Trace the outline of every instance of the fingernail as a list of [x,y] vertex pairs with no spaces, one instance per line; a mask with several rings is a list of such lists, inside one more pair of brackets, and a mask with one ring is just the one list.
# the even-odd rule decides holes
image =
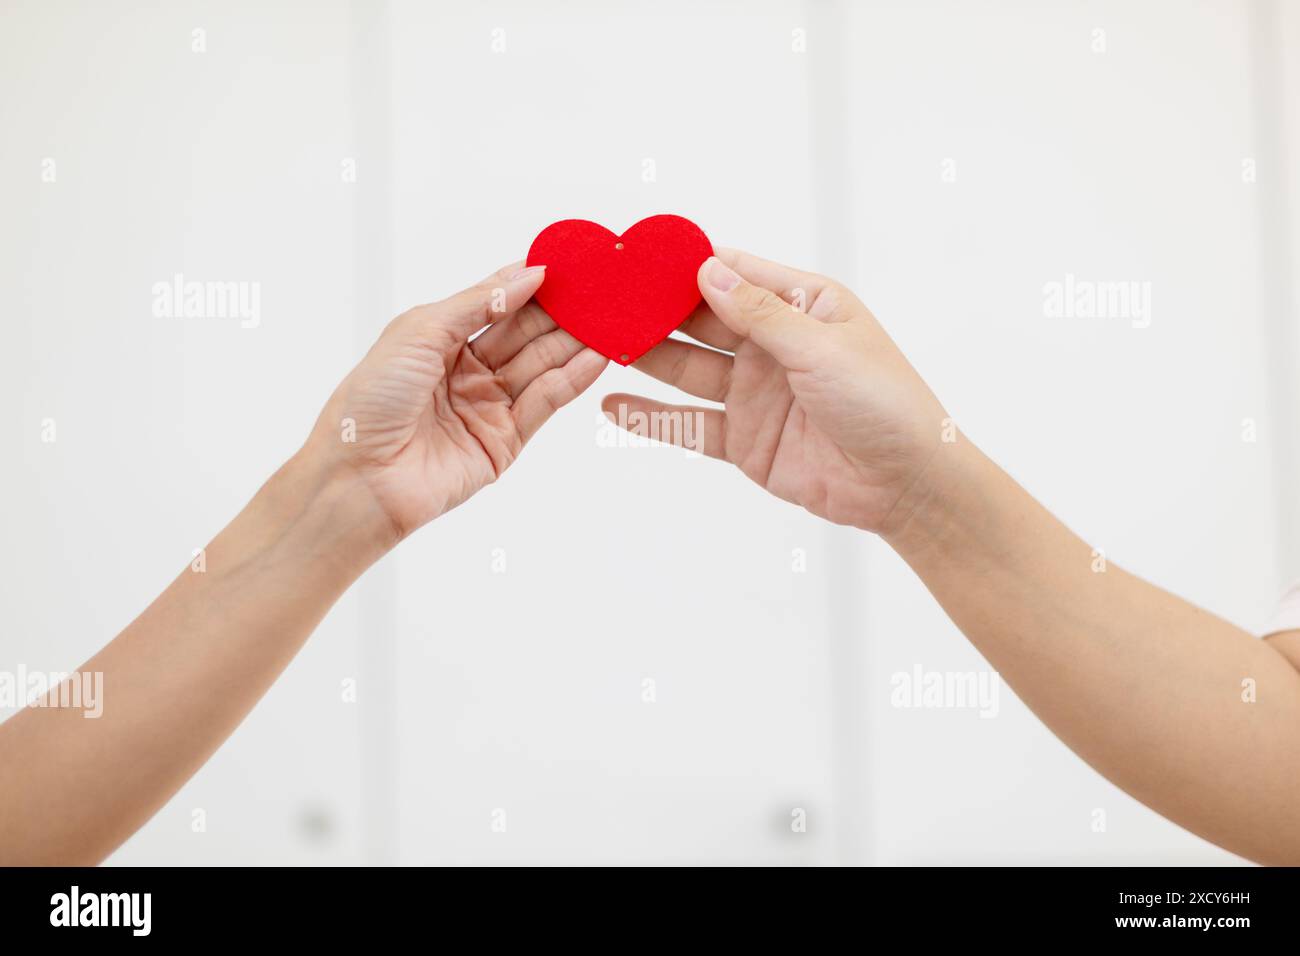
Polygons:
[[511,281],[542,273],[546,267],[545,265],[533,265],[525,268],[515,273],[509,277]]
[[721,292],[729,292],[740,282],[740,276],[715,257],[711,256],[706,273],[706,278],[710,286]]

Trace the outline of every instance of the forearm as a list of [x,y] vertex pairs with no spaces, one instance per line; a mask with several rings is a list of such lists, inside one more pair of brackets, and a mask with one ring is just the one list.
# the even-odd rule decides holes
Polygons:
[[[901,506],[908,518],[887,537],[965,633],[1021,698],[1063,741],[1109,779],[1168,818],[1233,851],[1264,863],[1300,863],[1300,765],[1300,673],[1274,648],[1226,622],[1110,565],[1101,570],[1091,548],[1069,531],[965,439],[941,449]],[[1245,695],[1245,680],[1253,681],[1254,695]]]
[[277,677],[340,594],[391,544],[391,530],[367,495],[341,475],[328,473],[302,452],[272,477],[242,512],[206,549],[200,570],[188,567],[145,612],[81,669],[103,675],[103,715],[87,720],[81,710],[31,706],[0,726],[0,864],[98,863],[163,805],[234,730]]

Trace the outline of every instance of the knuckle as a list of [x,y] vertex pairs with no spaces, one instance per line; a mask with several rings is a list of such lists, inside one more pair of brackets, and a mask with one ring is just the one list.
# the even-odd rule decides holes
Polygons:
[[452,298],[461,314],[468,314],[485,309],[490,293],[486,287],[474,286],[459,293]]
[[833,281],[827,281],[808,305],[808,313],[818,317],[831,316],[838,312],[845,300],[846,289],[838,283]]
[[552,411],[556,411],[565,404],[572,397],[570,384],[561,369],[556,368],[547,371],[541,378],[543,396]]
[[491,291],[485,286],[473,286],[454,294],[437,305],[443,309],[450,315],[456,318],[466,318],[478,314],[486,314],[490,307]]
[[413,307],[400,314],[391,320],[385,328],[383,335],[395,334],[400,335],[426,327],[435,319],[438,313],[436,305],[428,304]]
[[567,358],[569,350],[568,336],[564,333],[548,333],[542,340],[545,344],[545,359],[548,365],[553,365],[561,363]]
[[683,348],[678,350],[676,355],[670,360],[670,364],[668,370],[667,369],[669,382],[677,382],[682,381],[686,374],[689,361],[693,353],[689,349]]
[[520,313],[517,320],[520,328],[530,338],[538,336],[546,332],[551,326],[551,321],[544,311],[530,303]]
[[765,322],[782,317],[792,310],[793,306],[774,294],[765,290],[755,289],[750,309],[755,321]]

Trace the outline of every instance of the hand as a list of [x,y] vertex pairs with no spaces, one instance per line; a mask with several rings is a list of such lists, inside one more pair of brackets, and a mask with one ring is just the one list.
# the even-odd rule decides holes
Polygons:
[[[307,445],[333,468],[348,470],[368,489],[399,539],[459,504],[501,475],[543,423],[594,382],[608,362],[558,327],[531,298],[544,279],[544,267],[525,269],[518,262],[444,301],[411,309],[391,322],[363,360],[338,387],[319,418]],[[471,342],[468,337],[489,323],[492,327]]]
[[683,414],[699,413],[701,452],[733,463],[768,491],[821,517],[887,535],[904,522],[918,482],[941,443],[946,417],[944,409],[867,309],[851,292],[833,281],[728,249],[703,263],[696,278],[705,301],[680,329],[712,349],[669,338],[634,363],[635,367],[694,396],[723,404],[722,409],[664,405],[636,395],[608,395],[601,404],[607,415],[631,431],[682,444],[692,431],[675,425],[664,437],[655,433],[655,421],[680,422]]

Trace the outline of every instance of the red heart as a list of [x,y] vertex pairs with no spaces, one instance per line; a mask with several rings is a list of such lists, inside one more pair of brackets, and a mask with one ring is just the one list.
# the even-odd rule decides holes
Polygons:
[[620,364],[628,365],[665,338],[692,313],[701,300],[696,278],[699,267],[712,253],[711,243],[699,227],[679,215],[657,215],[639,221],[620,236],[595,223],[578,219],[563,220],[546,227],[534,240],[527,255],[527,265],[545,264],[547,277],[534,297],[556,323],[583,343]]

